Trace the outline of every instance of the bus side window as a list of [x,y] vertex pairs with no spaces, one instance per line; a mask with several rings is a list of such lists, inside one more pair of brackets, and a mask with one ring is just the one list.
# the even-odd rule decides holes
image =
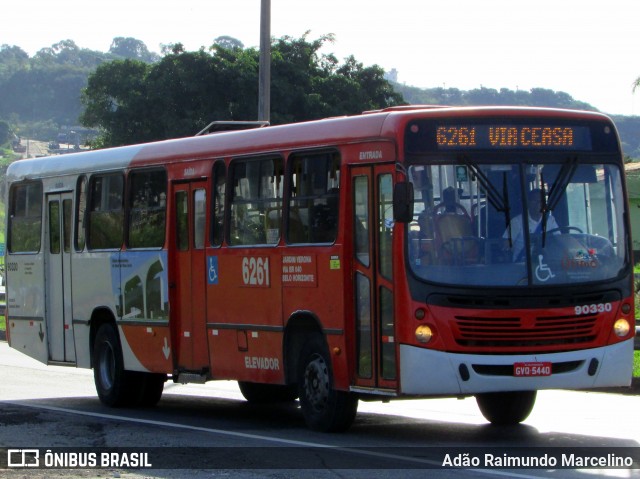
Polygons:
[[165,236],[166,214],[167,178],[165,170],[144,170],[142,171],[133,171],[129,177],[129,209],[128,234],[128,246],[132,248],[158,248],[164,245]]
[[213,221],[211,221],[212,232],[211,230],[212,246],[220,246],[222,243],[224,231],[225,193],[226,195],[226,169],[223,161],[218,161],[214,164],[213,173],[213,179],[214,183],[213,190]]
[[86,230],[85,230],[87,198],[87,180],[86,176],[81,176],[78,180],[76,196],[76,219],[75,242],[75,247],[76,251],[83,251],[85,247]]
[[123,232],[123,190],[124,182],[122,174],[112,174],[108,175],[97,175],[92,177],[90,183],[90,205],[88,219],[88,243],[89,249],[118,249],[122,246]]
[[289,212],[287,227],[287,241],[292,244],[301,243],[333,243],[337,236],[338,221],[339,187],[340,178],[339,171],[340,163],[339,156],[335,153],[322,152],[322,153],[298,155],[293,156],[290,163],[290,189]]
[[233,183],[233,194],[230,206],[230,245],[246,245],[277,244],[280,237],[280,229],[282,213],[283,169],[281,158],[266,159],[236,160],[231,164],[231,175]]
[[39,251],[41,242],[42,212],[42,184],[38,182],[33,182],[13,185],[10,192],[9,201],[9,238],[8,250],[12,253],[23,253],[28,252],[35,253]]

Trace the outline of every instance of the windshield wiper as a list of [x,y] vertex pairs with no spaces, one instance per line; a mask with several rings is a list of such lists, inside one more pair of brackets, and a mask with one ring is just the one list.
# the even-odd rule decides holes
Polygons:
[[546,234],[547,218],[548,208],[546,198],[546,192],[544,178],[542,172],[540,174],[541,189],[540,187],[541,203],[541,218],[542,236],[541,241],[542,239],[542,248],[546,247],[545,246],[546,238]]
[[512,242],[512,234],[511,225],[510,208],[508,190],[507,174],[503,172],[503,194],[504,202],[505,210],[504,208],[505,218],[505,223],[506,231],[508,231],[508,243],[510,249],[513,247]]
[[513,242],[511,239],[511,208],[509,205],[509,188],[507,185],[507,174],[502,172],[502,195],[504,199],[504,219],[506,231],[510,232],[506,235],[509,237],[509,249],[513,248]]
[[499,212],[503,212],[505,217],[505,227],[509,232],[509,244],[511,247],[510,210],[506,173],[503,173],[503,188],[502,195],[500,192],[491,182],[482,170],[463,157],[461,161],[476,177],[487,194],[487,198],[490,204]]
[[578,166],[578,160],[575,156],[574,158],[568,158],[566,162],[563,165],[554,184],[553,184],[549,193],[548,207],[548,211],[553,211],[559,202],[574,173]]
[[541,210],[542,216],[541,220],[542,234],[542,247],[545,247],[547,218],[549,213],[555,209],[562,197],[566,189],[578,166],[578,157],[568,158],[562,166],[557,178],[551,188],[548,201],[546,199],[545,186],[542,171],[540,175],[541,181]]

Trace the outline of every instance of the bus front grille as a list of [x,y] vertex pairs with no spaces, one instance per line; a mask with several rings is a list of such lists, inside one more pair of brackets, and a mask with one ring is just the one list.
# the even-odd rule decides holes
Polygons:
[[597,316],[589,316],[585,315],[577,316],[555,316],[528,318],[515,316],[509,317],[486,317],[456,316],[453,330],[456,341],[460,346],[480,348],[486,347],[497,348],[560,346],[564,345],[589,343],[596,339]]

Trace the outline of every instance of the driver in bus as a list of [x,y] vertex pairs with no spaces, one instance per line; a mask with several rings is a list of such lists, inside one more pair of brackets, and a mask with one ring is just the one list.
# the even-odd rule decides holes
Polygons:
[[[511,250],[513,261],[523,261],[525,256],[524,247],[523,215],[521,214],[511,219],[510,226],[504,231],[503,238],[505,241],[505,251]],[[527,204],[529,232],[531,236],[541,236],[543,230],[542,213],[542,202],[541,191],[538,187],[528,192],[527,197]],[[559,227],[555,219],[549,211],[546,216],[546,221],[545,230],[549,232]],[[511,249],[509,243],[509,238],[511,238]]]

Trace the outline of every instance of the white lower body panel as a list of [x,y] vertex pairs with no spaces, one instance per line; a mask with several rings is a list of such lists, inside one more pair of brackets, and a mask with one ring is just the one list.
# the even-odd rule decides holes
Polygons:
[[[577,389],[622,386],[627,386],[631,383],[633,359],[634,341],[631,339],[620,343],[604,347],[577,351],[543,354],[517,355],[489,355],[448,353],[406,345],[400,345],[400,393],[404,395],[462,395],[486,392],[551,389]],[[545,376],[527,377],[516,377],[502,374],[478,373],[473,366],[489,368],[496,366],[512,367],[515,362],[542,362],[561,363],[580,362],[577,366],[568,371]],[[594,369],[594,360],[598,362]]]

